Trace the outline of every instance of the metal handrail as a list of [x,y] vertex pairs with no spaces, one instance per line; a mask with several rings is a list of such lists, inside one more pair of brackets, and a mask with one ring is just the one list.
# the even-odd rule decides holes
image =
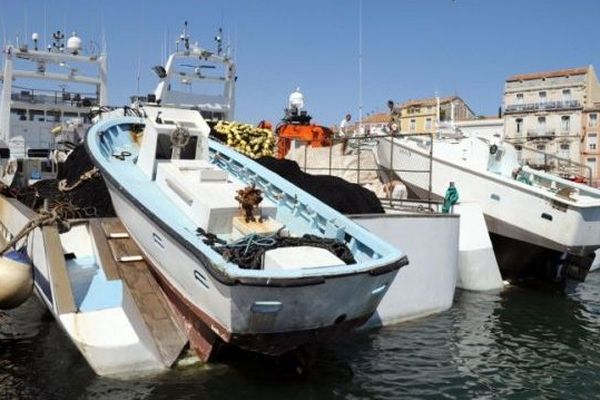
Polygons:
[[517,112],[532,111],[547,110],[570,109],[579,108],[583,105],[577,100],[561,100],[557,101],[549,101],[533,103],[517,104],[513,104],[505,106],[505,113]]
[[[390,167],[389,171],[402,181],[401,173],[406,172],[424,174],[428,174],[428,187],[426,200],[411,199],[405,201],[427,204],[429,208],[436,207],[439,202],[433,199],[432,188],[433,143],[434,133],[417,132],[419,133],[383,134],[357,135],[345,137],[332,137],[332,146],[329,146],[327,169],[329,176],[333,175],[332,172],[345,171],[351,171],[356,172],[357,181],[355,183],[360,184],[361,172],[380,172],[381,168],[366,168],[361,165],[361,155],[365,147],[369,147],[364,143],[382,140],[389,140],[390,144]],[[429,146],[428,169],[412,169],[394,168],[394,150],[397,145],[394,139],[409,137],[429,137]],[[333,146],[342,143],[346,143],[346,148],[351,147],[356,150],[357,164],[355,169],[335,167],[332,164],[333,152],[332,154]],[[312,167],[307,165],[308,157],[307,158],[309,140],[295,139],[294,140],[304,145],[304,162],[301,168],[306,174],[316,170],[322,172],[324,168],[318,167]],[[385,198],[380,200],[389,200],[391,205],[392,198]]]
[[561,172],[560,168],[557,168],[550,164],[551,161],[556,160],[558,165],[563,164],[567,164],[566,169],[585,171],[579,175],[586,177],[591,184],[592,180],[592,169],[587,165],[575,162],[567,158],[555,155],[524,145],[523,146],[518,139],[506,138],[503,140],[516,146],[517,145],[530,152],[543,156],[543,164],[542,168],[537,164],[528,163],[532,168],[539,169],[543,169],[544,171],[552,173],[554,169],[559,176]]

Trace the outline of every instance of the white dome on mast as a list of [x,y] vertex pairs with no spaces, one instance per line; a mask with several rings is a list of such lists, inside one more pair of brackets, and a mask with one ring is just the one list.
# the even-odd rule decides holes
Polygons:
[[304,97],[302,93],[301,94],[300,89],[298,86],[295,91],[290,94],[288,102],[288,105],[290,109],[295,109],[299,110],[304,107]]
[[82,40],[77,36],[75,32],[73,32],[71,37],[67,40],[67,51],[72,54],[76,55],[81,51],[82,45]]

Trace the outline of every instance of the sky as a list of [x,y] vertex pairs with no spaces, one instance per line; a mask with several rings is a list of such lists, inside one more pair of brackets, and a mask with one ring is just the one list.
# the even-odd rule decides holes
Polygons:
[[[307,109],[316,123],[327,125],[338,124],[347,112],[357,119],[361,102],[363,115],[385,111],[388,99],[398,102],[422,97],[460,95],[477,115],[495,115],[502,103],[504,80],[512,74],[590,65],[600,69],[600,0],[363,0],[361,14],[361,0],[224,0],[220,1],[180,0],[161,1],[127,0],[55,0],[0,0],[0,33],[5,41],[14,42],[15,36],[30,38],[32,32],[38,32],[42,40],[56,30],[76,31],[86,45],[92,40],[100,44],[105,39],[108,56],[109,102],[113,105],[124,105],[139,86],[141,94],[153,92],[158,80],[150,68],[163,62],[165,37],[172,51],[183,24],[187,19],[192,40],[209,49],[215,49],[213,39],[219,27],[223,27],[225,40],[231,44],[237,66],[236,120],[252,123],[265,119],[276,122],[281,118],[290,93],[298,86],[303,92]],[[362,53],[362,75],[359,67]]]

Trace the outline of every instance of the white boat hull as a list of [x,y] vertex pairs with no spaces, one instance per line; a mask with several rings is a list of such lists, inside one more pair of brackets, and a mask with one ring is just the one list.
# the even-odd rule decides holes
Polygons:
[[[80,310],[81,305],[75,298],[77,293],[89,292],[93,290],[70,274],[66,265],[60,236],[53,225],[36,229],[30,234],[27,248],[34,270],[34,286],[39,297],[43,302],[95,372],[100,375],[115,375],[161,371],[169,367],[162,360],[148,329],[139,316],[139,312],[132,302],[127,289],[123,286],[120,296],[122,300],[116,307],[99,307],[92,311]],[[4,239],[16,234],[29,219],[37,215],[15,200],[0,196],[0,225]],[[73,241],[90,241],[83,229],[73,228],[73,235],[65,238],[74,248]]]
[[[485,215],[489,231],[496,234],[553,250],[581,255],[587,255],[600,246],[600,207],[586,208],[569,205],[549,198],[537,193],[525,184],[507,179],[486,171],[477,170],[443,158],[443,149],[435,150],[435,146],[444,146],[435,142],[434,149],[431,184],[432,193],[438,197],[443,197],[451,181],[455,183],[460,195],[460,201],[475,202],[481,205]],[[420,169],[429,163],[428,148],[418,146],[415,142],[404,139],[394,139],[394,156],[390,157],[390,142],[387,138],[381,140],[378,152],[380,163],[385,167],[391,169],[404,169],[412,167]],[[423,193],[429,186],[428,175],[414,172],[402,172],[401,177],[407,184]]]
[[[459,219],[457,215],[448,215],[419,213],[415,214],[406,214],[353,216],[352,219],[390,243],[402,247],[410,256],[411,264],[401,269],[378,307],[376,312],[369,320],[365,326],[370,327],[384,326],[427,316],[447,310],[452,306],[458,273],[458,263]],[[430,250],[435,245],[435,251]]]
[[171,299],[188,320],[194,322],[199,320],[223,341],[237,345],[246,349],[274,355],[281,354],[309,341],[321,338],[363,323],[371,316],[394,278],[396,271],[376,275],[354,274],[328,279],[321,283],[286,286],[268,286],[237,284],[227,285],[215,279],[198,258],[193,255],[111,184],[107,182],[116,212],[156,272],[164,290],[172,295]]

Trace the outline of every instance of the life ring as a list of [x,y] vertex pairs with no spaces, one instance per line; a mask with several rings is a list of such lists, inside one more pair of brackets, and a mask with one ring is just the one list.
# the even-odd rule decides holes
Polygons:
[[496,154],[496,153],[498,150],[498,146],[494,144],[490,146],[489,151],[491,155]]

